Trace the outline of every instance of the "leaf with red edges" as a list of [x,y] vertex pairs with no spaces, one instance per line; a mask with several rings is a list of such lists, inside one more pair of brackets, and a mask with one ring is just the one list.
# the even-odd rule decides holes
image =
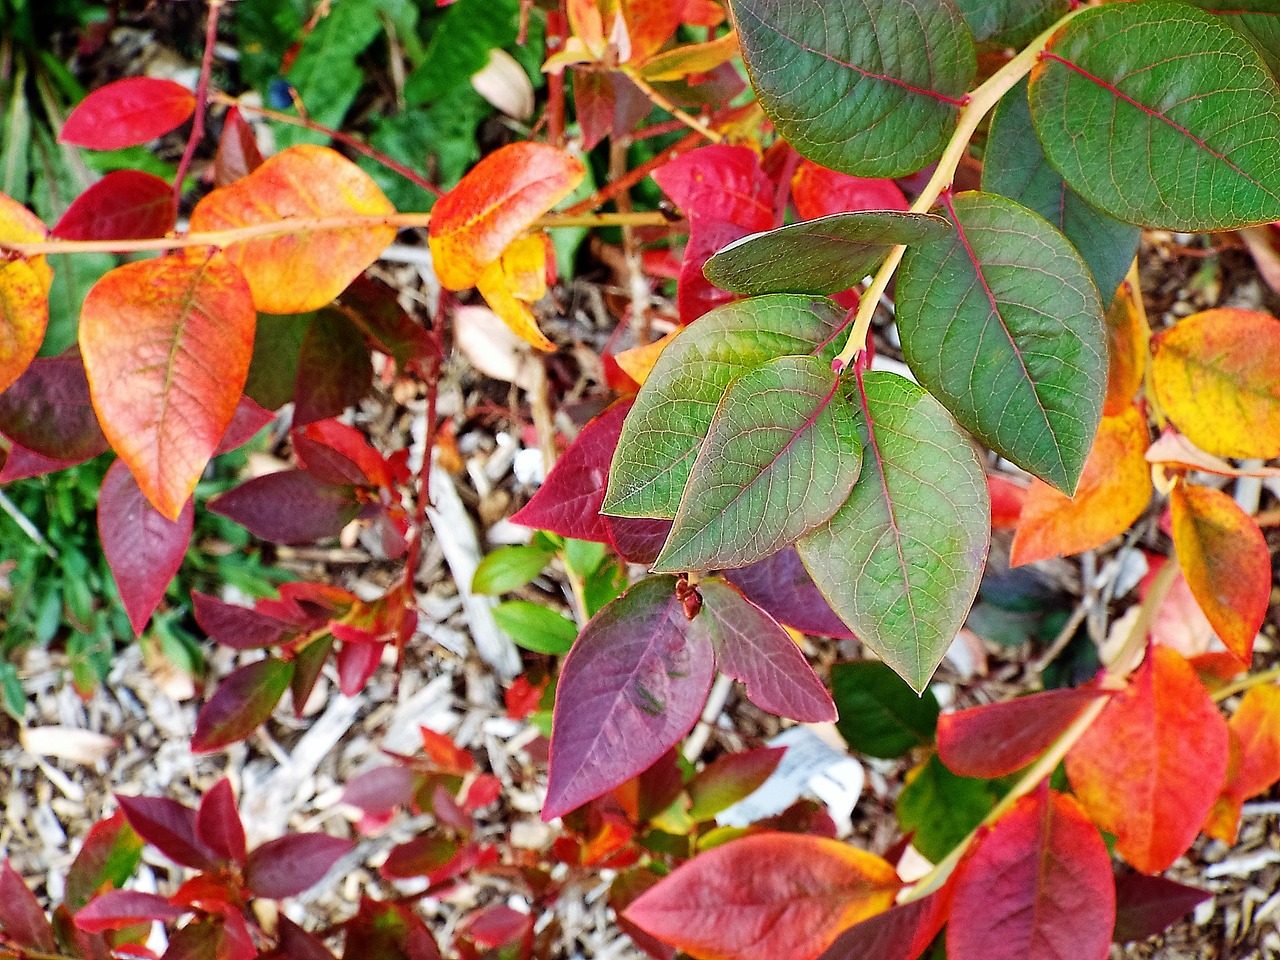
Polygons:
[[1238,506],[1232,497],[1220,491],[1179,481],[1170,494],[1173,541],[1183,573],[1194,597],[1226,648],[1245,663],[1250,661],[1254,640],[1265,619],[1270,602],[1272,573],[1270,549],[1256,522]]
[[[302,436],[318,444],[328,447],[355,465],[368,484],[380,487],[389,487],[393,481],[388,463],[371,445],[359,430],[335,420],[324,420],[310,424],[294,434],[295,437]],[[308,447],[308,452],[314,452],[314,448]]]
[[155,259],[126,264],[107,273],[86,295],[78,333],[93,402],[105,435],[136,477],[143,492],[161,514],[175,521],[232,421],[247,376],[257,316],[243,276],[221,253],[189,250]]
[[411,907],[393,902],[379,902],[366,897],[361,899],[357,915],[346,922],[346,936],[342,960],[440,960],[441,955],[434,939],[422,920]]
[[288,470],[253,478],[218,496],[208,503],[209,510],[243,525],[256,536],[272,542],[291,544],[309,543],[338,536],[344,527],[360,513],[353,486],[326,483],[301,470]]
[[84,459],[70,460],[58,460],[45,457],[14,443],[10,447],[5,457],[3,467],[0,471],[0,484],[8,483],[15,480],[36,477],[63,470],[84,462]]
[[239,815],[230,781],[224,777],[208,790],[202,798],[196,813],[195,828],[197,836],[205,845],[222,859],[237,863],[243,863],[246,855],[246,842],[244,828]]
[[268,719],[292,679],[295,668],[294,663],[271,658],[265,658],[238,668],[220,682],[211,697],[199,711],[190,749],[198,753],[220,749],[245,738]]
[[626,911],[626,918],[651,934],[695,956],[709,960],[813,960],[825,950],[842,930],[889,908],[901,883],[891,865],[881,859],[849,845],[818,837],[764,833],[739,839],[701,854],[639,897]]
[[274,414],[266,410],[248,396],[241,396],[232,419],[214,455],[219,455],[237,449],[250,441],[274,419]]
[[1000,778],[1021,769],[1050,747],[1090,703],[1107,694],[1095,688],[1051,690],[1013,699],[1005,702],[974,707],[940,716],[937,728],[938,755],[948,769],[961,776],[985,779]]
[[706,631],[687,621],[681,602],[676,598],[674,576],[653,576],[639,582],[597,614],[584,629],[562,666],[554,710],[548,793],[542,814],[544,821],[565,814],[643,771],[692,729],[702,709],[714,672],[714,651]]
[[1206,833],[1233,845],[1237,838],[1240,813],[1243,801],[1269,790],[1280,778],[1280,688],[1272,684],[1250,687],[1227,723],[1239,751],[1239,764],[1233,763],[1226,785],[1205,828]]
[[356,847],[352,841],[319,833],[287,834],[261,845],[249,853],[244,870],[246,884],[256,895],[276,900],[298,895],[319,882],[338,860]]
[[157,176],[139,171],[124,169],[110,172],[79,195],[71,204],[51,232],[54,237],[67,240],[124,240],[163,237],[174,229],[177,210],[172,186]]
[[689,816],[694,822],[709,821],[724,810],[753,793],[774,773],[785,754],[785,747],[751,749],[722,755],[697,774],[686,786],[690,801]]
[[0,868],[0,931],[19,946],[46,953],[54,953],[57,948],[53,930],[39,902],[7,859]]
[[91,402],[89,387],[82,360],[76,355],[36,358],[17,381],[0,395],[0,432],[27,450],[46,458],[71,462],[81,462],[107,450],[109,445],[101,430]]
[[947,955],[954,960],[1104,960],[1108,957],[1115,916],[1115,888],[1108,851],[1101,836],[1074,798],[1043,788],[1017,800],[979,844],[957,881],[947,936]]
[[107,472],[100,489],[97,510],[97,524],[103,550],[131,625],[136,634],[141,634],[181,565],[192,536],[194,513],[193,503],[189,498],[175,522],[160,514],[145,497],[125,463],[117,459]]
[[604,522],[614,545],[621,557],[629,562],[649,566],[655,562],[670,533],[672,520],[644,519],[603,515]]
[[1226,776],[1229,749],[1227,725],[1190,665],[1177,652],[1155,645],[1126,687],[1116,694],[1066,757],[1066,770],[1074,792],[1099,828],[1117,835],[1116,851],[1143,873],[1160,873],[1189,848],[1220,792]]
[[746,696],[761,709],[802,722],[835,721],[837,713],[831,697],[794,641],[770,615],[749,601],[735,587],[721,581],[709,580],[698,585],[704,603],[698,619],[709,632],[716,649],[716,664],[721,672],[746,684]]
[[141,796],[131,797],[117,794],[116,798],[130,825],[143,839],[178,864],[198,870],[208,870],[214,866],[217,858],[198,837],[195,828],[195,811],[175,801],[166,798]]
[[75,914],[75,924],[82,930],[92,933],[124,929],[142,922],[153,921],[167,922],[179,919],[190,911],[185,908],[173,905],[165,898],[155,894],[131,890],[110,890],[96,897]]
[[191,90],[171,80],[146,77],[130,77],[110,83],[91,92],[75,107],[67,118],[59,135],[59,142],[99,150],[114,150],[145,143],[173,130],[191,116],[197,102]]
[[926,897],[900,904],[856,924],[840,935],[823,955],[820,960],[916,960],[929,946],[947,921],[951,906],[953,885],[949,885]]
[[806,634],[843,639],[856,639],[853,633],[834,613],[812,580],[793,547],[787,547],[762,560],[748,566],[723,572],[723,576],[749,600],[766,611],[781,623]]

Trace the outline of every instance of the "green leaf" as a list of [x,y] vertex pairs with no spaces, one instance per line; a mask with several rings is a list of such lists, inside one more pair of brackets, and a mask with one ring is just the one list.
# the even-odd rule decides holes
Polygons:
[[939,704],[930,689],[918,695],[885,663],[874,661],[837,663],[831,670],[832,694],[839,713],[837,728],[851,749],[874,757],[897,758],[914,748],[932,743],[939,714]]
[[471,589],[473,593],[497,595],[517,589],[533,580],[550,562],[552,554],[533,546],[503,546],[486,555],[477,567],[472,582]]
[[912,845],[930,861],[939,862],[977,827],[999,800],[999,792],[991,781],[961,777],[948,770],[934,753],[925,763],[908,773],[906,783],[898,797],[896,813],[903,833],[912,832]]
[[412,71],[406,80],[404,94],[409,104],[417,105],[434,100],[469,82],[470,77],[486,66],[491,49],[507,47],[515,42],[519,23],[520,7],[518,0],[462,0],[450,7],[431,38],[423,62]]
[[1050,161],[1086,200],[1115,217],[1138,225],[1190,232],[1228,229],[1280,220],[1280,165],[1276,165],[1276,144],[1280,137],[1280,90],[1252,44],[1213,16],[1180,3],[1153,0],[1091,8],[1070,22],[1055,39],[1031,74],[1030,102],[1035,128]]
[[1016,464],[1070,495],[1074,490],[1100,420],[1108,368],[1105,326],[1098,294],[1086,266],[1069,242],[1045,220],[1011,200],[991,194],[968,193],[957,196],[949,211],[959,230],[950,239],[909,248],[903,260],[896,298],[898,322],[904,357],[919,381],[980,440]]
[[1070,8],[1070,0],[954,0],[978,42],[988,42],[1015,48],[1024,45],[1050,26]]
[[268,410],[276,410],[294,398],[301,349],[311,325],[313,314],[278,315],[259,314],[248,377],[244,390],[245,394]]
[[894,245],[941,238],[950,231],[950,225],[942,218],[931,215],[878,210],[835,214],[740,238],[717,252],[703,267],[707,279],[724,290],[743,294],[792,293],[827,294],[845,290],[862,280],[886,256]]
[[654,566],[659,572],[741,567],[772,554],[831,517],[848,496],[861,469],[862,452],[851,401],[840,389],[832,367],[811,356],[794,356],[775,359],[736,378],[728,386],[695,461],[666,545]]
[[605,544],[591,541],[586,541],[569,538],[565,542],[564,553],[565,563],[569,570],[577,576],[585,580],[597,570],[605,557],[606,549]]
[[863,411],[860,426],[864,450],[863,472],[847,501],[829,522],[798,541],[796,547],[811,576],[838,616],[872,649],[917,691],[922,691],[961,626],[976,593],[989,542],[990,508],[985,475],[969,442],[937,400],[903,377],[874,371],[863,378],[861,394],[855,377],[848,378],[846,388]]
[[26,695],[20,679],[13,664],[7,660],[0,660],[0,701],[3,705],[3,709],[15,720],[21,722],[26,712]]
[[841,347],[840,338],[848,323],[846,312],[827,299],[778,294],[731,303],[711,311],[681,332],[661,354],[625,421],[611,467],[610,476],[602,511],[610,515],[674,519],[693,463],[726,388],[734,378],[777,357],[810,353],[829,365]]
[[1254,45],[1276,78],[1280,80],[1280,2],[1276,0],[1184,0],[1193,5],[1217,15],[1223,21],[1238,31]]
[[862,0],[856,3],[816,3],[803,0],[730,0],[744,58],[761,106],[780,134],[809,159],[828,167],[862,177],[895,177],[915,172],[938,158],[955,129],[958,108],[976,73],[976,57],[971,34],[956,8],[936,0]]
[[1140,237],[1140,229],[1114,219],[1085,202],[1049,164],[1034,133],[1027,96],[1027,83],[1025,79],[1001,101],[994,114],[983,163],[982,191],[1003,195],[1038,213],[1063,233],[1085,260],[1105,303],[1110,302],[1135,255]]
[[494,620],[520,646],[534,652],[552,655],[562,655],[569,651],[578,635],[577,625],[562,615],[539,604],[520,600],[499,603],[493,610]]

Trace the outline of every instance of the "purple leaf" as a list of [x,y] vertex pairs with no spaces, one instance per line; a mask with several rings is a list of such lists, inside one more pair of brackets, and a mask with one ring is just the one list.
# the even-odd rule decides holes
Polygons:
[[604,520],[614,544],[620,555],[630,562],[648,566],[655,562],[671,531],[672,521],[668,519],[645,519],[605,516]]
[[278,921],[276,956],[281,960],[334,960],[333,955],[318,938],[309,933],[281,914]]
[[413,801],[415,795],[421,784],[421,774],[405,767],[388,765],[367,770],[348,781],[344,789],[341,802],[358,807],[365,813],[372,816],[390,815],[397,807],[408,807]]
[[297,626],[251,609],[229,604],[208,595],[192,591],[193,611],[196,621],[209,637],[218,643],[236,649],[244,650],[274,646],[280,644],[287,634],[297,632]]
[[117,795],[117,799],[131,827],[145,840],[178,864],[200,870],[210,869],[216,865],[217,858],[198,837],[195,828],[195,811],[169,798],[139,796],[135,797]]
[[807,634],[842,639],[857,639],[830,608],[805,569],[794,547],[787,547],[762,560],[742,568],[725,572],[723,576],[751,601],[765,610],[781,623]]
[[156,920],[162,922],[175,920],[189,913],[189,909],[172,905],[168,900],[155,894],[130,890],[110,890],[96,897],[74,915],[75,923],[81,930],[91,933],[123,929],[139,923]]
[[345,316],[336,309],[322,309],[315,314],[303,340],[299,354],[295,393],[294,425],[298,427],[339,415],[358,402],[370,389],[373,373],[369,352],[362,332]]
[[18,380],[0,395],[0,432],[31,452],[53,460],[80,462],[107,451],[108,444],[91,403],[84,365],[79,355],[36,358]]
[[1136,940],[1142,940],[1160,933],[1199,904],[1209,899],[1213,894],[1209,891],[1188,886],[1160,876],[1150,876],[1138,873],[1131,873],[1116,881],[1116,924],[1113,938],[1115,943],[1124,943]]
[[370,483],[360,465],[340,451],[299,432],[295,432],[291,437],[295,453],[301,466],[318,480],[327,484],[361,486]]
[[246,855],[246,841],[244,828],[239,815],[230,781],[224,776],[203,797],[197,810],[195,826],[197,835],[220,859],[242,864]]
[[284,544],[302,544],[335,537],[359,514],[360,506],[355,499],[353,487],[328,484],[301,470],[287,470],[251,479],[209,501],[208,509],[241,524],[261,539]]
[[10,448],[0,471],[0,484],[8,483],[17,480],[41,476],[72,467],[84,462],[86,460],[64,460],[49,458],[29,450],[12,441]]
[[746,684],[746,696],[761,709],[802,722],[834,721],[838,715],[831,697],[796,644],[778,623],[729,584],[709,579],[698,586],[704,604],[699,619],[704,621],[715,645],[718,670]]
[[219,749],[244,739],[268,718],[291,681],[295,669],[293,663],[271,658],[265,658],[238,668],[220,682],[211,697],[199,711],[190,748],[195,752],[205,752]]
[[57,949],[53,930],[39,902],[7,860],[0,869],[0,929],[13,941],[20,946],[47,953],[53,953]]
[[639,582],[597,614],[585,628],[563,664],[553,716],[548,794],[543,811],[544,821],[562,815],[617,786],[648,767],[692,729],[705,702],[714,672],[714,656],[707,632],[686,619],[683,606],[676,597],[674,576],[653,576]]
[[181,565],[191,539],[194,519],[193,502],[188,499],[176,521],[170,521],[153,507],[122,460],[116,460],[107,471],[100,489],[97,514],[98,528],[103,550],[116,582],[119,593],[134,632],[141,634]]
[[277,900],[298,895],[320,881],[340,858],[354,848],[355,844],[350,840],[319,833],[287,834],[260,846],[250,853],[245,865],[245,881],[255,895]]
[[274,414],[264,408],[247,396],[242,396],[238,404],[232,419],[214,455],[222,454],[236,449],[248,442],[274,419]]

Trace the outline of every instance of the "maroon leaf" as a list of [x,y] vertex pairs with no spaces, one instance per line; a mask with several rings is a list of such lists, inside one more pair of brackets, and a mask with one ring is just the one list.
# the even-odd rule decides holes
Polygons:
[[961,710],[940,717],[937,728],[938,756],[952,772],[965,777],[992,779],[1004,776],[1019,770],[1045,751],[1091,702],[1107,694],[1094,688],[1049,690],[1008,701]]
[[239,864],[244,862],[246,854],[246,841],[244,828],[239,815],[230,781],[224,776],[203,797],[197,810],[195,825],[197,837],[221,859]]
[[627,561],[648,566],[655,562],[669,535],[672,525],[672,520],[626,518],[605,516],[604,521],[616,550]]
[[348,781],[344,789],[341,802],[358,807],[368,815],[379,816],[390,814],[398,807],[408,807],[412,802],[417,791],[421,785],[421,774],[405,767],[388,765],[367,770]]
[[326,484],[356,486],[367,485],[369,481],[360,465],[345,454],[300,432],[295,432],[292,436],[294,451],[300,465],[318,480]]
[[13,442],[5,458],[3,468],[0,468],[0,484],[8,483],[17,480],[41,476],[72,467],[84,462],[84,460],[57,460],[44,457]]
[[121,599],[134,632],[141,634],[181,565],[192,536],[194,517],[193,501],[188,499],[176,521],[170,521],[155,509],[140,488],[124,461],[116,460],[107,471],[99,493],[97,523],[104,554],[114,576]]
[[250,125],[243,117],[238,107],[232,107],[225,116],[214,163],[214,178],[216,187],[222,187],[245,176],[262,164],[263,158]]
[[39,902],[7,859],[0,868],[0,928],[6,936],[20,946],[47,953],[54,953],[57,948],[53,930]]
[[282,914],[278,918],[277,945],[274,955],[281,960],[334,960],[333,954],[324,946],[323,942],[297,925]]
[[55,238],[70,240],[124,240],[163,237],[175,228],[176,206],[172,185],[156,176],[136,170],[123,169],[110,172],[83,192],[71,204],[51,232]]
[[242,446],[254,437],[274,419],[274,415],[247,396],[242,396],[233,415],[232,419],[214,455],[226,453]]
[[267,720],[291,681],[295,669],[293,663],[271,658],[266,658],[238,668],[220,682],[213,695],[199,711],[190,748],[196,752],[209,752],[242,740]]
[[599,612],[584,629],[562,666],[553,716],[548,794],[543,811],[544,821],[559,816],[625,782],[648,767],[690,731],[697,720],[709,690],[714,671],[714,656],[707,630],[692,628],[676,595],[674,576],[653,576],[639,582]]
[[900,960],[915,960],[923,954],[946,922],[951,903],[950,886],[926,897],[896,906],[851,927],[838,937],[819,960]]
[[369,353],[363,334],[341,311],[323,308],[315,314],[303,339],[299,355],[295,391],[294,424],[299,427],[321,420],[336,417],[355,404],[367,393],[372,383],[373,372]]
[[160,960],[254,960],[257,954],[245,921],[238,913],[229,911],[218,917],[193,921],[170,934],[168,947]]
[[67,874],[65,884],[64,903],[72,911],[82,908],[104,885],[119,888],[138,865],[144,842],[126,820],[122,810],[117,810],[112,816],[96,823],[91,827]]
[[617,444],[623,422],[633,403],[633,398],[626,398],[615,403],[584,426],[574,441],[558,460],[542,485],[526,505],[512,517],[512,522],[537,529],[546,530],[564,537],[609,544],[612,540],[605,518],[600,514],[611,460]]
[[582,151],[589,152],[603,140],[613,129],[616,106],[616,99],[610,77],[607,73],[582,70],[573,70],[573,93],[575,112],[583,137]]
[[441,956],[437,944],[421,918],[408,906],[362,898],[357,915],[346,922],[346,935],[342,960],[440,960]]
[[460,842],[438,833],[425,833],[392,848],[379,871],[388,879],[401,879],[432,875],[449,864],[460,852]]
[[1100,833],[1073,798],[1045,788],[1019,799],[982,840],[957,880],[947,938],[947,953],[950,960],[1104,960],[1109,956],[1111,934],[1115,920],[1115,890],[1109,855]]
[[413,369],[424,375],[428,375],[430,362],[442,359],[438,345],[426,329],[412,318],[399,304],[396,291],[386,284],[365,276],[360,276],[340,295],[339,304],[349,318],[359,326],[377,349],[391,357],[400,370]]
[[747,697],[761,709],[802,722],[834,721],[838,715],[831,697],[794,641],[776,621],[728,583],[709,579],[698,586],[704,604],[698,620],[704,621],[715,646],[718,670],[746,684]]
[[810,577],[794,547],[787,547],[762,560],[745,567],[724,572],[724,577],[751,601],[782,623],[805,634],[843,639],[857,638],[831,609]]
[[276,900],[298,895],[320,881],[341,857],[354,849],[355,844],[350,840],[319,833],[287,834],[257,847],[249,854],[244,871],[246,883],[256,895]]
[[105,452],[109,445],[101,429],[91,402],[85,369],[79,354],[36,358],[18,380],[0,395],[0,432],[27,450],[51,460],[80,462]]
[[358,430],[336,420],[329,419],[312,423],[293,433],[294,438],[303,437],[330,448],[358,466],[365,479],[361,482],[377,487],[389,487],[392,483],[392,473],[388,462],[375,450]]
[[1116,943],[1143,940],[1160,933],[1197,906],[1212,897],[1212,892],[1182,884],[1161,876],[1153,876],[1132,872],[1119,879],[1116,884],[1116,920],[1113,938]]
[[253,478],[211,500],[207,508],[240,524],[262,539],[283,544],[303,544],[336,537],[360,511],[353,487],[324,483],[302,470],[288,470]]
[[75,914],[75,924],[82,930],[92,933],[123,929],[142,922],[153,921],[165,922],[178,919],[190,911],[186,908],[172,905],[168,900],[155,894],[130,890],[110,890],[96,897]]
[[243,650],[275,646],[281,643],[287,635],[297,631],[297,627],[289,623],[244,607],[229,604],[207,595],[192,590],[193,611],[196,621],[208,636],[216,642],[229,647]]
[[145,143],[176,128],[193,113],[196,98],[189,89],[173,81],[146,77],[134,77],[113,82],[91,92],[69,115],[58,138],[62,143],[102,150],[113,150]]
[[178,864],[199,870],[206,870],[215,867],[217,858],[198,837],[195,828],[195,811],[175,801],[166,798],[141,796],[131,797],[116,794],[116,798],[131,826],[143,839]]
[[[339,650],[336,659],[339,683],[339,688],[345,696],[353,696],[362,690],[380,663],[385,643],[344,643]],[[334,624],[335,636],[339,624]]]

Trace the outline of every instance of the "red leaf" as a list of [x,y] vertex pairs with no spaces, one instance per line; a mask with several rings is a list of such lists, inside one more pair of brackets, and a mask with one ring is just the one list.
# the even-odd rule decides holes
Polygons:
[[1116,851],[1143,873],[1160,873],[1188,849],[1222,789],[1227,769],[1229,742],[1226,723],[1188,662],[1170,648],[1153,647],[1124,690],[1117,692],[1066,758],[1066,770],[1073,789],[1095,824],[1117,836]]
[[625,911],[627,919],[662,940],[705,960],[812,960],[828,948],[842,930],[891,907],[900,883],[892,867],[880,858],[844,843],[817,837],[764,833],[740,839],[698,855],[641,896]]
[[245,879],[248,886],[256,895],[277,900],[298,895],[320,881],[336,862],[356,846],[352,841],[319,833],[287,834],[260,846],[250,853],[245,865]]
[[[380,663],[384,644],[363,642],[356,643],[344,642],[335,656],[339,688],[343,695],[350,697],[354,696],[362,690]],[[335,636],[339,635],[339,625],[334,623],[333,627]]]
[[175,521],[232,421],[247,376],[257,318],[244,276],[221,254],[187,249],[180,253],[128,264],[109,271],[90,291],[84,302],[78,335],[94,404],[105,435],[133,473],[144,493],[162,515]]
[[707,216],[691,220],[690,237],[685,250],[678,279],[677,300],[681,324],[689,324],[717,307],[741,298],[716,286],[704,275],[703,268],[710,258],[731,243],[758,231],[727,221]]
[[476,760],[470,753],[457,746],[451,738],[426,727],[420,727],[419,730],[424,752],[432,765],[441,770],[452,773],[464,774],[474,769]]
[[797,645],[778,623],[729,584],[709,579],[698,586],[704,603],[700,616],[715,645],[717,668],[727,675],[744,683],[748,698],[761,709],[802,722],[833,721],[838,717],[834,702]]
[[55,238],[70,240],[124,240],[163,237],[175,228],[176,206],[172,186],[157,176],[139,171],[124,169],[110,172],[88,188],[73,201],[51,232]]
[[116,794],[116,798],[130,825],[144,840],[157,848],[167,857],[180,865],[199,870],[207,870],[215,867],[217,858],[197,836],[195,828],[195,811],[175,801],[166,798],[141,796],[131,797]]
[[429,332],[409,315],[399,303],[396,292],[386,284],[363,275],[356,278],[340,296],[340,306],[370,339],[375,347],[392,358],[400,370],[412,369],[424,376],[429,375],[431,363],[442,359],[439,347]]
[[222,187],[249,174],[263,163],[263,157],[258,147],[254,132],[237,107],[232,107],[225,116],[214,163],[215,186]]
[[575,114],[582,133],[584,153],[588,153],[613,131],[616,112],[616,97],[611,75],[606,73],[584,70],[572,70]]
[[735,224],[749,232],[771,229],[774,217],[773,206],[775,188],[762,168],[758,156],[747,147],[711,145],[696,149],[660,167],[653,175],[655,181],[690,221],[707,217]]
[[207,509],[241,524],[261,539],[284,544],[303,544],[338,536],[344,527],[359,514],[360,506],[354,497],[355,487],[324,483],[303,470],[287,470],[253,478],[209,501]]
[[1021,697],[1005,702],[975,707],[943,715],[938,719],[937,736],[939,758],[953,772],[961,776],[993,780],[1021,769],[1046,750],[1089,704],[1105,693],[1094,688],[1052,690]]
[[502,795],[502,781],[490,774],[482,774],[471,783],[461,804],[462,809],[468,813],[472,813],[494,802]]
[[131,625],[136,635],[142,633],[181,565],[192,536],[194,513],[192,501],[188,498],[176,522],[166,519],[150,503],[123,461],[117,459],[108,470],[100,489],[97,513],[97,524],[103,550]]
[[439,833],[424,833],[392,848],[380,869],[383,876],[389,879],[403,879],[422,876],[428,877],[450,864],[459,855],[460,842]]
[[230,781],[224,776],[204,795],[197,810],[195,824],[197,837],[221,859],[243,864],[246,854],[246,842],[244,829],[237,808]]
[[787,547],[760,561],[745,567],[724,572],[724,577],[748,599],[782,623],[805,634],[842,639],[857,639],[832,610],[814,584],[793,546]]
[[366,771],[349,780],[345,786],[341,802],[355,806],[370,815],[379,816],[392,813],[397,807],[409,807],[422,783],[422,775],[405,767],[397,766],[381,766]]
[[83,460],[61,460],[46,458],[15,443],[13,443],[5,457],[3,468],[0,468],[0,485],[16,480],[41,476],[70,468],[86,461]]
[[536,711],[549,681],[546,677],[536,685],[530,683],[524,674],[515,679],[510,687],[504,691],[504,702],[508,718],[515,720],[524,720]]
[[163,897],[151,893],[129,890],[110,890],[96,897],[75,914],[75,924],[82,930],[92,933],[124,929],[142,922],[153,921],[165,922],[178,919],[188,913],[187,909],[173,905]]
[[274,414],[266,410],[247,396],[241,396],[232,419],[215,453],[219,455],[239,448],[252,439],[274,419]]
[[792,182],[792,197],[800,217],[807,220],[838,213],[867,210],[889,210],[906,211],[910,208],[901,190],[894,181],[885,179],[868,179],[837,172],[804,159],[798,168]]
[[[326,446],[355,464],[367,483],[379,487],[387,487],[393,484],[388,463],[369,443],[358,430],[335,420],[325,420],[308,425],[293,436],[304,437],[316,444]],[[307,451],[315,455],[314,447],[306,447]]]
[[1245,800],[1269,790],[1280,778],[1280,688],[1272,684],[1253,686],[1245,694],[1228,722],[1229,729],[1239,747],[1239,762],[1231,764],[1227,783],[1210,819],[1204,828],[1206,833],[1232,845],[1236,842],[1241,806]]
[[190,749],[198,753],[220,749],[245,738],[268,719],[292,679],[295,668],[293,663],[271,658],[265,658],[236,669],[219,683],[212,696],[199,711]]
[[421,918],[408,906],[362,898],[357,915],[346,922],[346,937],[342,960],[440,960],[441,955],[434,939]]
[[77,354],[55,357],[36,358],[17,381],[0,395],[0,432],[26,449],[44,458],[75,463],[89,459],[107,450],[109,446],[93,409],[83,362]]
[[653,576],[639,582],[597,614],[584,629],[563,664],[554,707],[548,791],[542,815],[545,821],[573,810],[645,770],[692,729],[702,709],[714,672],[714,651],[705,630],[691,629],[675,590],[675,577]]
[[532,937],[534,929],[534,918],[529,914],[518,911],[504,904],[499,903],[478,910],[465,916],[457,927],[458,934],[482,949],[492,949],[523,942],[528,950],[532,950]]
[[536,529],[546,530],[564,537],[609,544],[612,540],[604,517],[600,515],[610,465],[624,420],[634,400],[627,398],[615,403],[584,426],[574,441],[559,459],[538,491],[512,518],[512,522]]
[[1211,898],[1212,892],[1181,884],[1161,876],[1149,876],[1139,873],[1129,873],[1116,882],[1116,900],[1117,914],[1113,938],[1116,943],[1143,940],[1160,933],[1199,904]]
[[294,625],[247,608],[232,605],[196,591],[192,591],[193,611],[196,621],[208,636],[216,642],[234,649],[253,649],[278,645],[284,640],[285,636],[298,630]]
[[604,516],[604,520],[615,548],[622,557],[629,562],[648,566],[655,562],[669,535],[672,525],[672,520],[628,518]]
[[862,921],[842,933],[822,956],[820,960],[915,960],[930,946],[950,914],[952,885],[948,886],[928,896],[902,904]]
[[113,82],[91,92],[69,115],[59,136],[59,142],[99,150],[113,150],[145,143],[174,129],[191,116],[196,102],[192,91],[174,81],[145,77],[132,77]]
[[992,529],[1012,529],[1017,527],[1028,492],[1028,487],[1000,474],[988,474],[987,479],[991,505]]
[[982,840],[957,881],[947,936],[947,955],[952,960],[1106,960],[1115,920],[1115,890],[1109,854],[1100,834],[1074,799],[1044,788],[1019,799]]
[[46,953],[54,953],[57,948],[53,930],[37,899],[6,858],[0,870],[0,930],[18,945]]

